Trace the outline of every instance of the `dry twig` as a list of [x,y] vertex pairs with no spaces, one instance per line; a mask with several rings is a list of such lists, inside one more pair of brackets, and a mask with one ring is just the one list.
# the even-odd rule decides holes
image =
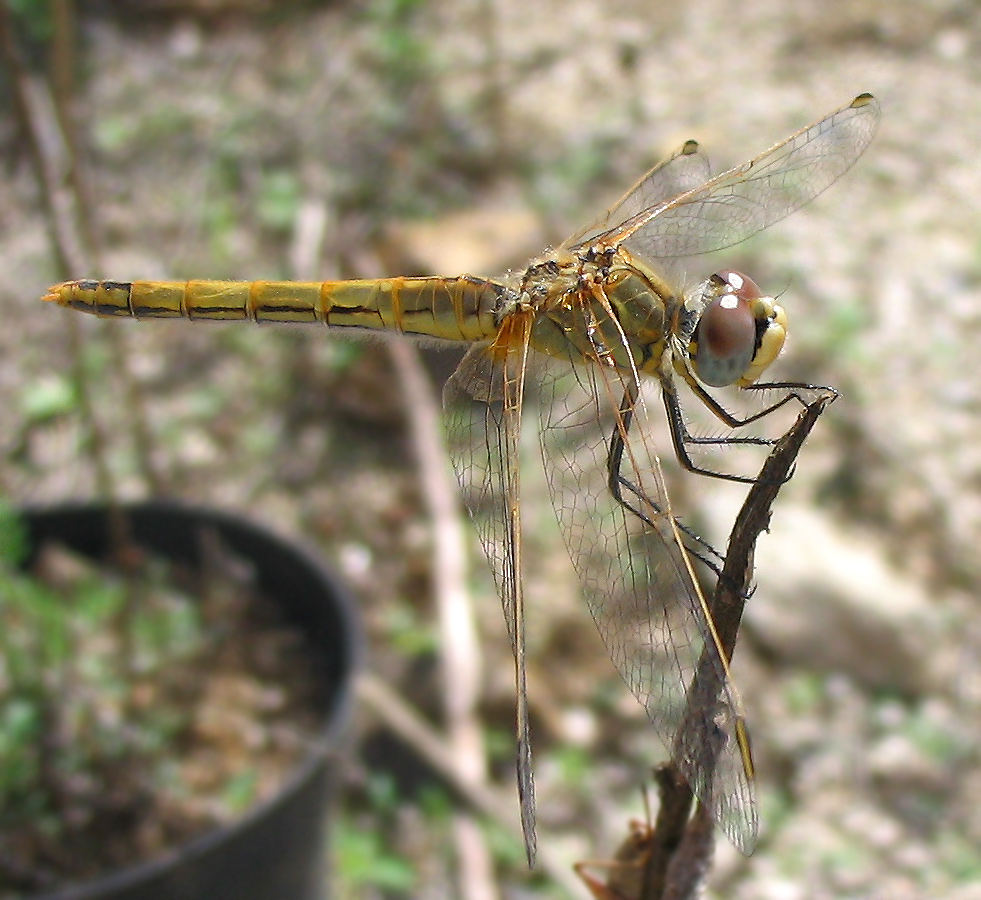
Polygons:
[[[523,843],[523,836],[517,819],[513,798],[502,795],[486,784],[475,784],[460,773],[452,751],[444,736],[430,725],[394,691],[381,680],[367,673],[363,673],[357,678],[356,689],[358,700],[369,708],[402,740],[411,746],[471,807],[506,833],[512,836],[517,843]],[[540,848],[537,861],[543,871],[570,896],[577,898],[585,897],[584,889],[565,860],[559,858],[547,845]]]
[[[391,339],[387,343],[403,391],[424,499],[433,531],[433,580],[439,622],[444,708],[448,741],[460,776],[477,785],[486,785],[487,767],[483,737],[477,709],[480,697],[481,675],[481,655],[470,595],[466,587],[466,552],[455,482],[450,473],[443,444],[439,403],[416,349],[404,339]],[[495,900],[500,893],[495,883],[492,858],[478,823],[468,813],[462,812],[455,817],[454,832],[459,868],[459,895],[466,900]]]
[[[654,828],[645,838],[641,856],[634,861],[640,876],[632,879],[631,896],[625,896],[621,890],[608,892],[609,900],[691,900],[697,896],[710,870],[714,848],[714,824],[708,810],[699,803],[692,816],[692,794],[674,763],[670,762],[656,772],[660,807]],[[772,505],[783,485],[791,475],[796,458],[820,414],[837,395],[831,388],[812,389],[812,395],[794,424],[772,449],[742,506],[731,532],[725,562],[709,605],[724,653],[731,659],[745,603],[751,592],[755,545],[759,536],[769,525]],[[698,666],[696,680],[701,676],[714,677],[715,667],[707,664]],[[705,695],[695,684],[688,694],[692,700]],[[715,649],[706,648],[706,655]]]

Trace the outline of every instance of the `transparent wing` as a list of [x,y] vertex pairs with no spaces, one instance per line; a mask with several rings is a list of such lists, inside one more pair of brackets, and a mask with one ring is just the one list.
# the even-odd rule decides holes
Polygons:
[[[646,402],[634,399],[637,389],[630,374],[581,357],[542,359],[541,446],[552,502],[586,601],[615,666],[648,713],[655,730],[697,795],[735,845],[748,854],[756,843],[757,821],[751,763],[737,732],[743,726],[738,703],[707,624],[703,606],[672,519],[659,464],[651,442]],[[623,451],[614,469],[619,478],[614,488],[633,509],[628,510],[614,497],[609,474],[611,444],[619,440]]]
[[491,567],[500,598],[514,658],[516,689],[517,776],[522,825],[529,864],[533,865],[536,852],[534,783],[526,683],[524,616],[520,557],[519,448],[523,385],[529,322],[518,314],[509,319],[495,343],[473,345],[445,385],[444,400],[448,450],[462,490],[462,494]]
[[711,173],[708,160],[700,151],[696,141],[690,139],[676,152],[656,165],[643,176],[608,210],[592,223],[568,238],[562,246],[575,248],[614,228],[637,214],[649,209],[658,207],[674,197],[698,187],[708,181]]
[[[753,159],[659,205],[654,204],[619,223],[600,237],[609,245],[623,244],[631,251],[650,260],[689,256],[721,249],[744,240],[796,210],[825,190],[850,168],[869,145],[877,127],[880,111],[877,101],[870,94],[863,94],[841,109],[803,129]],[[621,205],[634,202],[628,196]]]

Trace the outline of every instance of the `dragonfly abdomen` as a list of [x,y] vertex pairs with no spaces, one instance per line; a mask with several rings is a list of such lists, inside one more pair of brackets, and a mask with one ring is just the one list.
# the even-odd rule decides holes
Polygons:
[[97,315],[142,318],[187,318],[193,320],[253,320],[261,322],[321,323],[329,327],[395,331],[408,334],[458,341],[477,341],[492,338],[498,330],[498,313],[507,290],[504,285],[490,280],[465,275],[453,278],[400,278],[321,282],[227,281],[192,281],[180,282],[146,281],[127,282],[84,280],[67,282],[51,287],[44,299]]

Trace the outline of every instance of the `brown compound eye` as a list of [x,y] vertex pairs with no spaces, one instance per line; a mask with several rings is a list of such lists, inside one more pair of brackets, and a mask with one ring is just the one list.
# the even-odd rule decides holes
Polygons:
[[731,270],[724,270],[715,274],[711,280],[718,286],[718,294],[702,311],[694,337],[695,345],[693,360],[698,379],[711,386],[720,387],[731,385],[742,377],[752,362],[756,351],[758,334],[753,302],[761,297],[761,291],[754,281],[741,273]]

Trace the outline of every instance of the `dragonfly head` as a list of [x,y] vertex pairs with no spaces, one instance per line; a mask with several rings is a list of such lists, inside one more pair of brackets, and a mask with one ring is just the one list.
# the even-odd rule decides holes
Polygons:
[[731,270],[723,270],[711,276],[699,289],[697,300],[701,307],[688,347],[689,358],[697,378],[708,386],[721,387],[732,385],[745,386],[754,383],[780,353],[786,336],[787,320],[785,310],[770,297],[764,297],[755,282],[744,274]]

